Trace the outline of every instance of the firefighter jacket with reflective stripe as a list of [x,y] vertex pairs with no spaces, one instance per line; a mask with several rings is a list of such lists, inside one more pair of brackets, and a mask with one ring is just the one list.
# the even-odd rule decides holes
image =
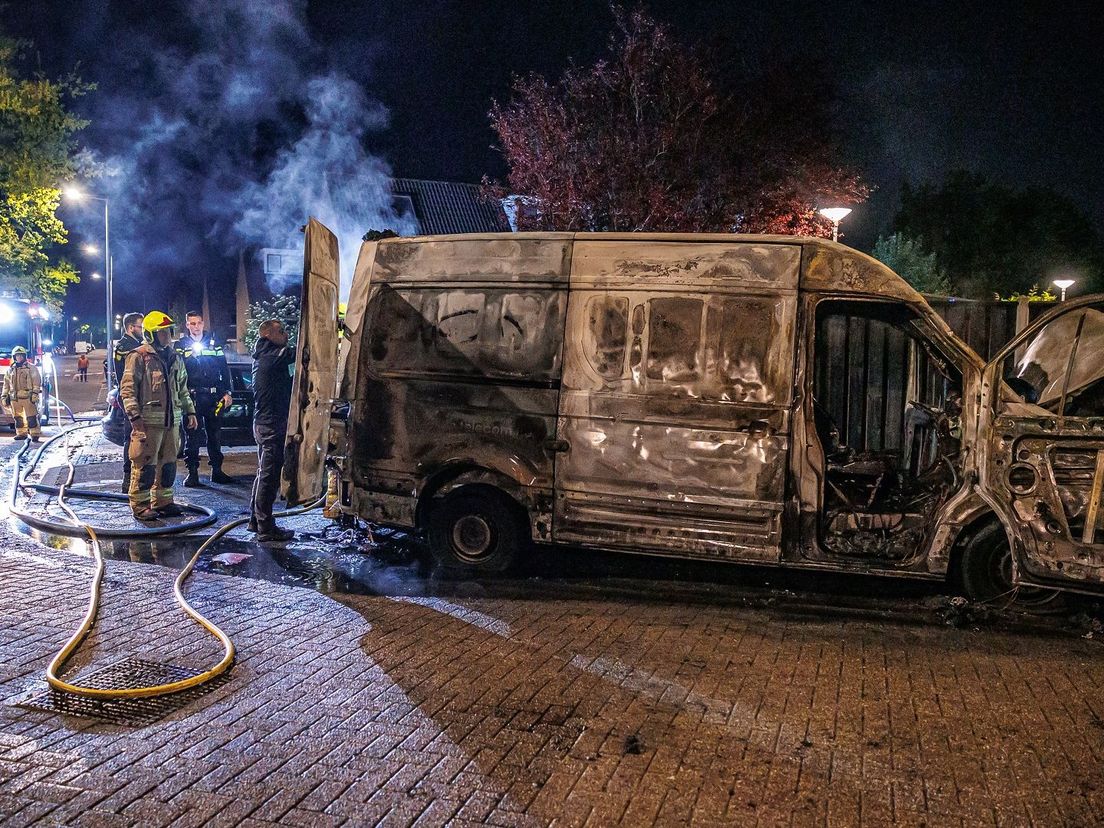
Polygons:
[[148,343],[144,343],[127,355],[125,368],[120,385],[120,395],[124,409],[131,420],[141,417],[148,426],[167,427],[179,426],[184,415],[195,413],[194,403],[188,391],[186,374],[183,362],[171,348],[159,352]]
[[222,346],[218,344],[210,337],[195,339],[190,336],[184,336],[175,343],[176,353],[183,361],[186,370],[188,388],[195,393],[205,392],[219,397],[231,392],[231,382],[229,369]]
[[42,388],[41,374],[38,368],[28,362],[18,365],[13,361],[5,374],[3,382],[3,397],[13,400],[29,400],[37,397],[41,394]]

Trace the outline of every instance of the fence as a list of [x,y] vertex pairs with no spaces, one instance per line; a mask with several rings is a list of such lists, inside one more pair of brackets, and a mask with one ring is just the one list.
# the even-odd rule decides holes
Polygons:
[[941,297],[927,296],[927,301],[947,322],[954,332],[967,342],[983,359],[989,359],[1020,330],[1042,313],[1054,306],[1053,302],[1011,302],[995,300],[974,300],[951,297]]
[[[904,405],[906,401],[908,347],[906,337],[889,321],[853,316],[831,316],[824,319],[816,367],[816,402],[837,428],[848,446],[860,451],[895,452],[902,449]],[[929,303],[948,323],[951,328],[986,360],[995,355],[1015,334],[1054,303],[962,299],[951,297],[927,297]],[[920,402],[941,406],[947,390],[942,376],[923,351],[916,349],[918,386],[913,390]]]

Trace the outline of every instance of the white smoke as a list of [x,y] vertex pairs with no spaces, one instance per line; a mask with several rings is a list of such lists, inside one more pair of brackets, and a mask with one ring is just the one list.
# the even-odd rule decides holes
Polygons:
[[[301,228],[309,213],[333,231],[339,240],[343,298],[347,294],[362,236],[367,229],[392,229],[401,234],[417,232],[417,227],[403,221],[394,211],[389,187],[390,169],[380,158],[367,154],[363,144],[366,131],[386,127],[388,116],[381,104],[369,102],[360,86],[349,78],[333,73],[310,80],[305,87],[306,130],[294,145],[279,152],[270,174],[264,181],[248,183],[241,192],[241,214],[233,228],[244,239],[265,240],[270,245],[302,250]],[[275,292],[287,288],[287,282],[269,285]]]
[[[388,165],[365,149],[370,134],[388,126],[387,111],[348,76],[332,70],[311,36],[305,21],[306,0],[192,0],[165,12],[174,16],[172,41],[161,40],[157,32],[129,31],[125,78],[133,78],[98,95],[96,120],[111,124],[115,153],[105,160],[100,186],[112,199],[113,250],[127,282],[156,285],[234,260],[240,248],[280,247],[302,249],[300,229],[312,214],[337,234],[342,250],[342,281],[347,287],[363,233],[373,228],[417,232],[392,210]],[[280,282],[269,286],[277,293],[289,285]]]

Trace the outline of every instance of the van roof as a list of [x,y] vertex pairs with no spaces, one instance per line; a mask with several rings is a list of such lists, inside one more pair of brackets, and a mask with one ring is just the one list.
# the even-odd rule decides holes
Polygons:
[[504,232],[400,237],[382,240],[378,244],[389,246],[431,242],[474,241],[574,240],[692,242],[723,242],[762,245],[783,245],[803,247],[799,288],[806,291],[871,294],[916,303],[923,303],[923,297],[903,279],[882,263],[870,256],[840,243],[819,237],[755,234],[626,232]]

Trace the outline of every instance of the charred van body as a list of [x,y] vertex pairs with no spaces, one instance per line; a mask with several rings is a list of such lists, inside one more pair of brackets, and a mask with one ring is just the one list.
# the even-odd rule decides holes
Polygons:
[[[1104,333],[1104,299],[1072,301],[1032,326],[987,366],[905,282],[877,261],[837,243],[809,238],[724,235],[549,233],[421,237],[365,242],[354,276],[342,340],[337,329],[336,239],[313,220],[308,231],[303,321],[289,441],[288,495],[301,502],[319,493],[327,454],[341,478],[342,509],[373,522],[423,530],[442,565],[471,572],[503,570],[530,540],[670,556],[943,578],[958,573],[973,596],[987,599],[1021,586],[1096,589],[1104,580],[1104,539],[1096,529],[1104,470],[1104,419],[1094,401]],[[861,371],[840,357],[861,348]]]

